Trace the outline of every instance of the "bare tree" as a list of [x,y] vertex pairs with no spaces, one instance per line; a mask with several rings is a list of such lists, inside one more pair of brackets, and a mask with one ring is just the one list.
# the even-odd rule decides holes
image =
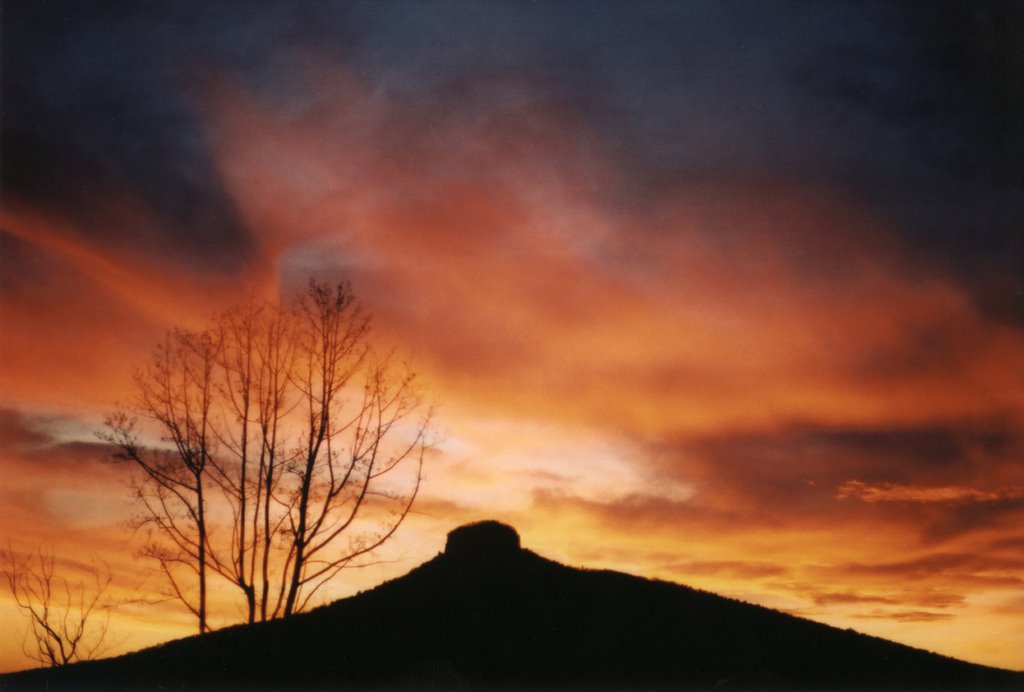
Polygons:
[[[135,488],[143,509],[141,523],[155,529],[145,554],[156,559],[169,584],[171,595],[184,603],[199,620],[200,631],[207,631],[207,573],[220,575],[239,589],[247,622],[284,616],[306,609],[337,573],[384,544],[404,521],[419,490],[431,413],[421,400],[412,373],[375,354],[369,342],[370,320],[360,309],[347,282],[333,287],[313,282],[292,308],[252,302],[222,314],[207,332],[172,332],[149,366],[136,374],[137,400],[131,410],[110,416],[103,438],[117,446],[118,455],[141,470]],[[143,445],[143,426],[158,429],[161,442]],[[195,577],[191,587],[184,580],[188,573]]]
[[287,312],[271,306],[251,302],[227,312],[218,319],[215,326],[220,345],[218,391],[223,402],[224,418],[216,428],[222,454],[211,458],[214,478],[233,517],[225,576],[238,585],[244,594],[248,621],[265,620],[281,611],[281,598],[273,599],[274,537],[280,534],[286,515],[279,510],[275,495],[288,457],[282,425],[298,403],[290,390],[296,350],[292,320]]
[[[291,538],[288,588],[284,615],[305,609],[316,592],[340,570],[384,543],[405,519],[419,490],[430,412],[423,412],[412,372],[394,373],[389,361],[376,358],[365,341],[370,320],[360,312],[347,283],[331,288],[311,282],[298,308],[300,365],[294,378],[306,419],[300,457],[290,469],[292,477],[287,503]],[[411,486],[402,490],[381,488],[383,479],[406,461],[415,467]],[[376,519],[377,528],[342,546],[339,540],[361,519]],[[413,424],[405,440],[392,445],[389,439],[403,421]]]
[[107,649],[110,606],[104,599],[112,580],[109,569],[99,564],[87,569],[90,580],[75,580],[56,574],[54,552],[41,547],[32,554],[18,554],[10,547],[0,551],[0,569],[16,605],[29,618],[22,647],[26,656],[43,665],[53,667],[101,656]]
[[[214,367],[218,346],[211,334],[174,331],[158,347],[151,362],[133,375],[138,397],[131,412],[120,411],[107,418],[107,432],[100,437],[118,448],[117,458],[132,462],[141,473],[133,481],[134,493],[144,508],[136,526],[154,528],[158,539],[147,543],[142,553],[157,562],[167,581],[171,596],[179,600],[196,616],[200,633],[208,631],[207,600],[209,567],[221,563],[210,559],[209,527],[207,521],[210,459],[215,454],[216,440],[213,428]],[[157,424],[161,432],[161,448],[143,446],[138,423],[139,416]],[[198,592],[194,594],[182,572],[194,574]]]
[[258,501],[253,496],[262,486],[252,475],[253,455],[264,447],[253,437],[258,425],[258,382],[260,366],[257,342],[260,337],[261,307],[253,302],[222,315],[216,326],[222,347],[217,359],[222,372],[222,381],[219,386],[226,408],[225,415],[233,418],[236,425],[221,425],[220,440],[230,461],[213,459],[214,477],[232,511],[232,531],[227,560],[228,576],[242,591],[245,596],[248,622],[255,622],[256,604],[256,559],[258,551],[258,526],[249,524],[250,514],[256,517],[258,509],[251,506]]

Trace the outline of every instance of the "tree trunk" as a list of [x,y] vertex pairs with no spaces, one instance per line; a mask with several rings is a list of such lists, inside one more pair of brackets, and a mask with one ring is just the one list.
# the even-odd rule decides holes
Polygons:
[[205,513],[201,472],[196,474],[197,502],[198,560],[199,588],[199,601],[197,611],[199,633],[202,634],[208,631],[206,607],[207,594],[206,537]]

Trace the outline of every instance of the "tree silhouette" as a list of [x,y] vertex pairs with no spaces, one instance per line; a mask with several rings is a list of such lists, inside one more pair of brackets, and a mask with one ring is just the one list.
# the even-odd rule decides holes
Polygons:
[[[153,527],[161,540],[149,541],[141,552],[158,563],[170,589],[169,595],[181,601],[197,618],[200,633],[208,631],[207,602],[210,540],[207,520],[210,460],[217,448],[212,419],[215,393],[214,368],[218,346],[208,332],[196,333],[175,330],[159,345],[150,363],[133,374],[137,393],[136,411],[158,425],[164,447],[147,449],[142,443],[136,418],[123,411],[114,414],[107,419],[108,432],[100,437],[118,447],[118,458],[132,462],[143,473],[133,479],[133,489],[144,510],[136,522],[136,527]],[[195,572],[199,595],[190,596],[183,572]]]
[[[429,413],[417,421],[405,440],[389,446],[389,438],[396,437],[399,424],[416,415],[421,401],[413,387],[414,376],[407,371],[395,373],[389,361],[375,356],[366,341],[370,321],[360,312],[347,283],[333,289],[313,283],[299,303],[297,328],[298,366],[294,379],[305,426],[299,456],[289,468],[286,498],[291,561],[284,615],[305,609],[318,589],[354,559],[381,546],[406,518],[419,488]],[[343,550],[332,550],[370,504],[384,504],[390,516],[383,519],[382,529],[349,542]],[[416,466],[414,484],[404,492],[387,488],[382,481],[403,462],[412,459]],[[346,390],[353,392],[346,400]]]
[[33,554],[19,554],[10,547],[0,551],[0,569],[15,603],[28,620],[23,642],[23,651],[27,657],[45,666],[55,667],[100,656],[108,649],[109,604],[104,599],[111,582],[111,575],[107,568],[95,564],[88,571],[92,583],[82,580],[74,581],[56,573],[54,553],[40,546]]
[[135,489],[143,510],[137,525],[153,529],[143,554],[157,561],[173,596],[198,618],[200,631],[208,630],[207,573],[219,575],[239,589],[248,622],[285,616],[306,609],[336,574],[385,543],[404,521],[419,490],[432,410],[423,404],[412,373],[375,353],[369,341],[370,319],[358,305],[347,282],[333,287],[313,282],[292,306],[284,307],[252,301],[220,315],[205,332],[171,332],[149,365],[137,372],[135,404],[111,416],[101,437],[117,447],[117,456],[136,466]]
[[278,487],[284,453],[281,443],[281,423],[287,413],[287,394],[295,358],[293,328],[285,313],[250,301],[223,314],[214,325],[221,347],[218,358],[222,374],[221,389],[227,414],[238,423],[233,429],[225,426],[222,442],[225,455],[214,463],[215,478],[232,512],[232,537],[227,565],[228,578],[235,582],[244,593],[248,622],[267,619],[271,595],[271,559],[273,537],[281,530],[281,519],[275,516],[274,494]]

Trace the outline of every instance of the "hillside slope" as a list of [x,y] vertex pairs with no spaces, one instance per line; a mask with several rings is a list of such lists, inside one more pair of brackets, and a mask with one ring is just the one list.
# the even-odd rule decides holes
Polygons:
[[121,657],[53,670],[32,671],[0,677],[0,687],[11,689],[321,689],[385,685],[418,689],[425,687],[643,687],[763,689],[777,687],[869,689],[1024,689],[1024,675],[966,663],[676,585],[608,571],[590,571],[566,567],[519,548],[513,529],[489,522],[453,531],[446,552],[401,577],[372,590],[288,620],[231,628],[201,637],[191,637]]

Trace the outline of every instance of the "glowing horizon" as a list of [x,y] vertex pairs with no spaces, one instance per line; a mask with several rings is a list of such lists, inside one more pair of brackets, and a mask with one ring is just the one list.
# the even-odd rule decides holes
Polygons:
[[[13,10],[4,89],[28,88],[46,64],[62,74],[72,101],[76,77],[138,108],[120,122],[145,156],[94,123],[104,111],[87,98],[76,126],[59,129],[60,98],[34,92],[3,130],[15,153],[4,167],[0,230],[0,530],[18,548],[50,544],[69,570],[98,558],[110,565],[123,598],[151,597],[157,586],[132,555],[138,543],[121,525],[133,510],[120,470],[94,435],[106,414],[132,394],[130,373],[169,327],[194,327],[251,295],[286,301],[308,278],[347,279],[373,319],[375,341],[409,361],[436,402],[443,440],[431,457],[417,510],[374,565],[341,575],[331,596],[341,597],[403,573],[441,550],[446,531],[468,521],[493,518],[515,525],[526,547],[563,562],[671,580],[971,661],[1024,670],[1024,533],[1024,326],[1016,207],[996,205],[1017,178],[970,184],[932,160],[961,157],[969,169],[994,157],[956,100],[905,123],[889,113],[947,92],[918,77],[953,79],[920,57],[952,36],[908,9],[907,68],[879,58],[904,49],[901,37],[875,39],[888,14],[840,6],[852,29],[810,8],[690,2],[657,16],[654,5],[605,4],[623,23],[564,15],[554,7],[452,6],[445,19],[463,30],[444,51],[433,43],[447,32],[421,5],[395,7],[384,20],[355,6],[295,15],[292,39],[278,36],[281,6],[270,2],[241,17],[193,5],[208,45],[187,36],[191,20],[169,5],[136,13],[123,26],[81,8],[89,22],[54,30],[45,11]],[[174,604],[131,605],[113,616],[119,652],[193,633],[194,623]],[[67,35],[103,50],[90,68],[73,52],[38,57]],[[924,124],[959,134],[972,151],[914,138]],[[320,21],[367,37],[342,50],[314,30]],[[14,633],[0,638],[0,671],[25,666]],[[876,102],[830,88],[880,75]],[[209,59],[166,72],[165,57],[193,50]],[[214,596],[218,623],[238,621],[226,596]],[[802,26],[816,30],[783,46],[776,39]],[[56,153],[32,138],[47,136],[66,146]],[[3,591],[0,619],[18,618]],[[867,56],[847,62],[850,44]]]

